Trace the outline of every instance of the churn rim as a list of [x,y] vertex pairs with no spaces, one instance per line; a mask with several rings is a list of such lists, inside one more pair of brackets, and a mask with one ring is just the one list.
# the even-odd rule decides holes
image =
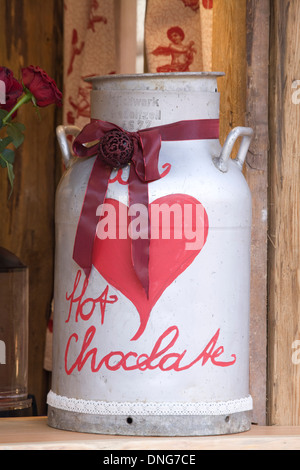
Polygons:
[[167,72],[165,73],[149,73],[127,74],[119,74],[97,75],[93,75],[85,77],[84,81],[88,82],[92,82],[96,80],[104,80],[111,79],[111,80],[123,78],[126,79],[151,79],[174,78],[182,78],[187,77],[185,78],[194,77],[212,77],[216,78],[220,77],[225,76],[225,72]]

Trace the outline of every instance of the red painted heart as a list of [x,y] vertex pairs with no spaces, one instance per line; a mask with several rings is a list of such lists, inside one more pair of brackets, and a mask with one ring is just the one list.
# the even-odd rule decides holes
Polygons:
[[[95,238],[93,258],[93,264],[98,271],[106,280],[110,284],[124,294],[137,308],[140,318],[140,328],[131,340],[137,340],[143,333],[148,322],[152,308],[165,290],[193,261],[200,252],[206,241],[209,227],[207,214],[201,203],[191,196],[180,194],[173,194],[158,199],[149,205],[150,211],[151,240],[150,247],[149,276],[149,296],[148,299],[134,271],[131,258],[131,241],[130,237],[123,239],[118,236],[119,228],[124,231],[119,222],[120,213],[126,211],[127,219],[126,234],[131,221],[128,216],[128,208],[114,199],[108,199],[104,202],[113,208],[112,212],[115,216],[116,232],[117,237],[103,239]],[[159,227],[154,226],[154,206],[162,211],[167,216],[164,223],[159,218]],[[180,214],[179,218],[169,216],[172,213]],[[158,234],[153,238],[155,229],[159,230]],[[170,226],[170,232],[162,233]],[[102,221],[108,217],[103,214]]]

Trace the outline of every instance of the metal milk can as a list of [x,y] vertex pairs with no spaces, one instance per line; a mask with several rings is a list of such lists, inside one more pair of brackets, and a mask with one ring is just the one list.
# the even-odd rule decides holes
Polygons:
[[[242,170],[252,135],[251,128],[237,127],[231,131],[222,149],[218,137],[219,110],[218,73],[165,73],[167,74],[114,75],[91,78],[91,123],[81,130],[73,126],[59,126],[57,133],[66,168],[57,190],[56,209],[56,240],[52,388],[47,396],[49,426],[75,431],[106,434],[169,436],[226,434],[249,430],[252,401],[249,391],[249,313],[251,198]],[[239,136],[241,140],[237,158],[230,157],[233,146]],[[74,136],[73,153],[68,144],[69,133]]]

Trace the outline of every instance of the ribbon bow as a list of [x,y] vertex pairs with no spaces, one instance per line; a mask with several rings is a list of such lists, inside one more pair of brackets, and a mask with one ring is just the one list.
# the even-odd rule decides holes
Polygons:
[[[129,204],[132,205],[137,203],[146,205],[148,217],[148,238],[131,239],[131,247],[133,267],[148,297],[149,293],[149,271],[150,229],[148,203],[148,183],[161,178],[158,168],[159,154],[162,140],[169,141],[209,139],[217,139],[219,135],[219,119],[214,119],[204,120],[182,121],[162,126],[131,132],[126,131],[115,124],[95,119],[85,126],[73,142],[73,152],[80,157],[97,156],[92,169],[88,183],[81,213],[77,229],[73,253],[73,259],[84,271],[87,277],[89,277],[92,265],[93,248],[98,218],[96,214],[98,206],[104,203],[111,173],[113,167],[121,167],[131,161],[128,184],[129,190]],[[111,137],[112,141],[111,146],[118,153],[117,145],[114,139],[116,130],[118,134],[120,149],[117,160],[111,157],[106,145]],[[98,142],[90,146],[85,145],[96,141]]]

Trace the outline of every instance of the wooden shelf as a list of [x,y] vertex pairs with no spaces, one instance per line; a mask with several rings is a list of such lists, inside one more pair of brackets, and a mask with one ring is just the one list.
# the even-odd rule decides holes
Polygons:
[[273,426],[269,427],[253,426],[250,431],[240,434],[220,436],[162,438],[154,437],[108,436],[72,432],[54,429],[48,426],[46,417],[29,417],[25,418],[0,418],[0,450],[154,450],[189,450],[300,450],[300,426]]

